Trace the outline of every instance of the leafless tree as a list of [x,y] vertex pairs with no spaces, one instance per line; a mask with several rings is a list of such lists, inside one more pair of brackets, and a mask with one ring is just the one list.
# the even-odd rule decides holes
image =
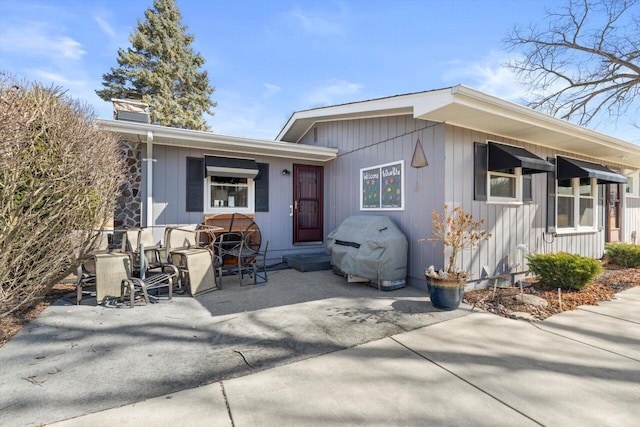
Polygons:
[[71,272],[91,247],[95,238],[94,230],[103,228],[115,204],[118,189],[124,178],[124,161],[118,150],[118,141],[116,136],[98,128],[93,122],[93,111],[87,106],[74,101],[58,88],[46,88],[36,83],[20,82],[0,72],[0,319],[13,312],[28,307],[45,294],[50,287]]
[[522,53],[520,57],[507,64],[531,90],[530,107],[544,111],[564,119],[571,119],[585,125],[597,117],[616,120],[630,109],[638,111],[638,96],[640,92],[640,9],[638,0],[569,0],[569,4],[558,12],[547,11],[546,24],[532,25],[527,28],[513,27],[505,41],[510,50]]

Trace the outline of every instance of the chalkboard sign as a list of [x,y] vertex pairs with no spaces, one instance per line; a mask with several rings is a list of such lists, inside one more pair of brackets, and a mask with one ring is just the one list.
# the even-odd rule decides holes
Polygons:
[[361,171],[362,197],[362,204],[361,208],[366,209],[373,209],[380,208],[380,182],[381,184],[380,175],[380,168],[374,168],[372,169],[366,169]]
[[404,210],[404,160],[360,169],[360,210]]

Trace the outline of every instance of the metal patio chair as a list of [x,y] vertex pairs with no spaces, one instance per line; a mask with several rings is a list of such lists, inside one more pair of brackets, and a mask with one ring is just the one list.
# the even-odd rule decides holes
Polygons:
[[250,230],[225,232],[217,234],[213,244],[215,253],[218,257],[218,276],[220,279],[226,274],[233,274],[238,276],[240,285],[242,286],[245,274],[253,278],[253,284],[262,283],[267,281],[266,263],[266,256],[268,248],[268,242],[266,243],[264,251],[260,251],[261,243],[261,236],[259,236],[259,231],[251,227]]
[[[159,299],[159,291],[164,288],[167,288],[168,294],[168,299],[172,300],[173,288],[176,284],[181,288],[179,272],[177,267],[171,264],[162,264],[160,272],[149,272],[145,265],[146,256],[139,257],[140,265],[138,266],[140,273],[140,277],[134,277],[131,270],[127,271],[127,277],[121,280],[120,291],[120,300],[125,302],[128,297],[131,308],[135,306],[135,299],[137,295],[142,295],[146,304],[150,303],[152,299],[156,300]],[[158,290],[158,295],[153,295],[148,292],[154,290]],[[143,254],[145,249],[141,243],[140,249]]]
[[110,239],[113,234],[109,231],[102,231],[96,233],[95,249],[89,252],[85,258],[78,265],[76,272],[76,293],[77,295],[76,302],[79,306],[83,298],[83,295],[93,295],[95,292],[83,290],[85,287],[95,285],[96,281],[96,264],[95,255],[109,252]]

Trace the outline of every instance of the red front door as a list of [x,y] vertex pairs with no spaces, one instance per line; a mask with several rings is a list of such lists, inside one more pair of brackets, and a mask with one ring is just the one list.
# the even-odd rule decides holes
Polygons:
[[319,166],[302,165],[294,164],[294,243],[307,242],[323,242],[323,167]]

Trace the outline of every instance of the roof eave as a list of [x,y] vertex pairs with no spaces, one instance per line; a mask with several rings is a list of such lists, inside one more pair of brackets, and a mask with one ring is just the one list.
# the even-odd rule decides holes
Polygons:
[[152,132],[153,144],[220,151],[237,154],[261,155],[301,160],[325,162],[337,158],[338,149],[332,148],[293,144],[285,142],[240,137],[213,133],[130,122],[111,120],[99,119],[95,122],[100,126],[109,131],[118,133],[124,139],[134,139],[139,142],[146,143],[148,132]]
[[414,114],[414,106],[424,98],[427,93],[430,97],[449,96],[451,88],[446,88],[425,92],[421,92],[363,101],[294,112],[276,138],[277,141],[286,141],[298,143],[316,123],[356,119],[383,117]]
[[[522,141],[556,150],[561,150],[580,155],[586,155],[633,167],[640,167],[640,146],[619,139],[514,103],[478,91],[459,84],[451,89],[451,102],[431,103],[424,106],[417,106],[414,114],[415,118],[440,122]],[[585,143],[591,146],[585,153]]]

